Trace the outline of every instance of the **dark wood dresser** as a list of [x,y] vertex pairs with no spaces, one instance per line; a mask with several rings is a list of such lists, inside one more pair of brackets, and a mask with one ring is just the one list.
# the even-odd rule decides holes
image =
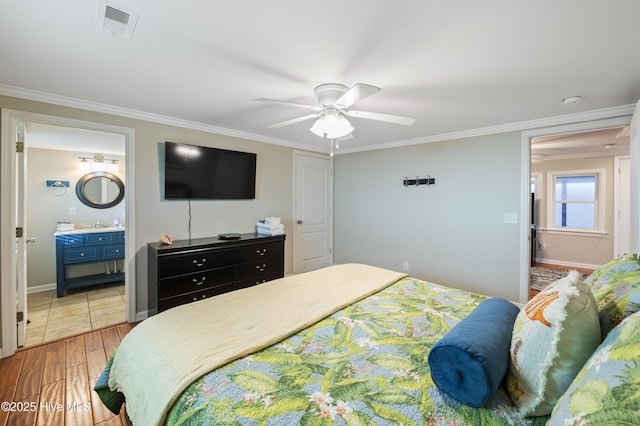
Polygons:
[[272,236],[260,234],[240,234],[240,239],[224,240],[217,237],[175,241],[170,245],[155,243],[148,243],[148,315],[150,316],[179,305],[196,301],[231,291],[263,283],[284,276],[284,247],[285,235]]

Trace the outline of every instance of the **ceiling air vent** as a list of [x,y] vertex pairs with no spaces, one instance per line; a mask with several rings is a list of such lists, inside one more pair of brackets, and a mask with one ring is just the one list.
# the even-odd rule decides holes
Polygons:
[[96,27],[113,35],[127,38],[131,38],[138,20],[139,14],[116,5],[107,1],[101,0],[98,3],[98,7],[96,19]]

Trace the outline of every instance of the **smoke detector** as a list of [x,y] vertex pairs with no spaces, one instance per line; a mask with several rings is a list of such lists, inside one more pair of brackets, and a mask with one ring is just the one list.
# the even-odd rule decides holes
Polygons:
[[96,19],[96,27],[114,36],[122,37],[131,39],[139,17],[139,13],[126,9],[104,0],[99,0],[98,5]]

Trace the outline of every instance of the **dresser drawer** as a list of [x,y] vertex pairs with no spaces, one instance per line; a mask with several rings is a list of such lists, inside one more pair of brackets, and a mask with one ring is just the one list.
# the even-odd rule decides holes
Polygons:
[[264,283],[275,279],[282,278],[282,274],[260,274],[260,275],[246,279],[238,281],[234,281],[234,290],[250,287]]
[[158,302],[158,312],[164,311],[173,307],[201,300],[232,291],[234,290],[232,283],[203,290],[180,295],[174,297],[159,299]]
[[231,284],[233,279],[231,266],[225,268],[221,268],[164,279],[160,279],[158,283],[158,298],[165,298],[174,296],[185,293],[189,293],[215,287]]
[[77,248],[69,248],[63,250],[63,259],[65,264],[76,263],[82,263],[94,261],[98,261],[100,258],[100,247],[79,247]]
[[241,263],[258,261],[266,258],[283,257],[284,253],[284,244],[281,242],[266,242],[264,243],[256,244],[246,247],[242,247],[234,249],[234,263]]
[[63,246],[64,247],[73,247],[82,246],[83,242],[82,235],[76,234],[72,235],[60,235],[56,236],[56,238]]
[[125,253],[123,244],[115,244],[111,245],[106,245],[101,247],[102,251],[102,259],[119,259],[124,258],[124,253]]
[[282,261],[276,258],[271,259],[263,259],[265,260],[234,265],[234,269],[233,274],[235,282],[236,281],[244,280],[250,278],[258,278],[276,275],[284,276],[284,267]]
[[160,257],[158,263],[158,278],[160,279],[173,276],[182,275],[195,272],[203,271],[216,268],[226,266],[232,263],[232,249],[226,250],[212,250],[181,254],[175,254],[165,257]]
[[114,232],[108,232],[104,233],[89,233],[84,235],[85,241],[85,245],[100,245],[112,243],[117,243],[118,233]]

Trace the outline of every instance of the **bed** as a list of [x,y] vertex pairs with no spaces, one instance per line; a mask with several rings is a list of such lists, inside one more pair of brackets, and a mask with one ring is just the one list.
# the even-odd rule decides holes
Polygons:
[[[394,272],[368,266],[349,264],[285,278],[170,310],[144,321],[130,332],[109,362],[95,388],[107,407],[117,413],[124,401],[132,424],[203,425],[287,425],[291,424],[326,425],[332,424],[363,425],[399,424],[408,425],[492,425],[515,424],[524,425],[569,424],[565,420],[582,418],[589,413],[581,412],[571,395],[563,395],[551,415],[524,416],[513,403],[505,380],[482,407],[473,408],[450,397],[434,384],[427,361],[430,349],[488,297],[423,281]],[[594,351],[598,369],[611,374],[611,367],[602,368],[609,360],[612,342],[608,342],[608,352]],[[637,378],[617,380],[640,387]],[[577,379],[595,379],[581,371]],[[362,281],[376,281],[375,285],[360,287]],[[625,313],[640,326],[640,317]],[[335,295],[353,287],[353,294]],[[602,412],[602,407],[588,407],[594,412]],[[294,314],[280,307],[289,305]],[[194,311],[198,312],[196,320],[189,315]],[[331,299],[327,304],[318,299]],[[229,339],[239,344],[228,345]]]

